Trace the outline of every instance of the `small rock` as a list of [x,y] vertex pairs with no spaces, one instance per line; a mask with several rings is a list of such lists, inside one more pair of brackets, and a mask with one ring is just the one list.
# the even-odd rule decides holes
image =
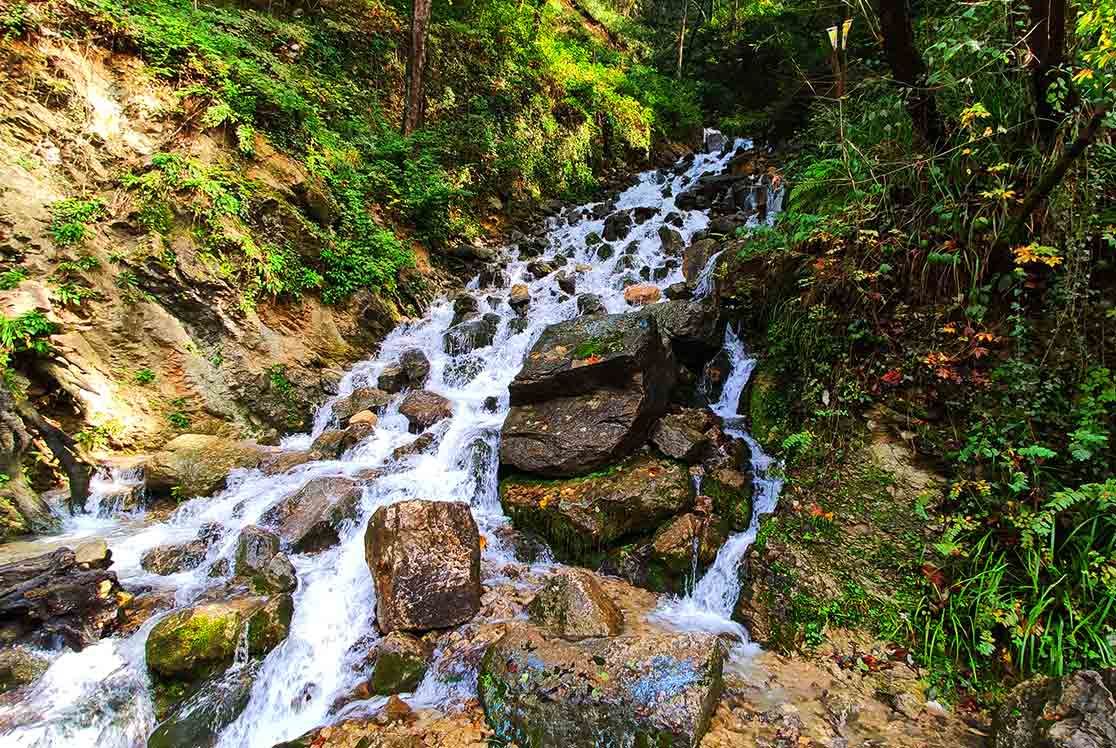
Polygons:
[[400,413],[406,417],[409,424],[409,428],[412,433],[421,433],[435,424],[453,415],[452,403],[446,398],[430,391],[420,390],[409,394],[400,405]]
[[662,292],[658,287],[651,284],[641,283],[632,285],[626,288],[624,292],[625,301],[636,306],[642,306],[657,302],[662,298]]
[[587,571],[569,568],[551,577],[528,605],[528,611],[532,622],[545,627],[565,639],[574,641],[586,638],[616,636],[620,634],[624,621],[623,613],[603,590],[593,574]]
[[363,424],[374,426],[378,425],[378,416],[370,410],[363,410],[353,415],[348,421],[348,425]]
[[530,302],[530,292],[529,287],[525,284],[517,284],[512,286],[509,296],[508,302],[512,309],[520,316],[525,316]]
[[107,569],[112,563],[112,554],[105,540],[98,538],[79,544],[74,551],[76,563],[83,569]]

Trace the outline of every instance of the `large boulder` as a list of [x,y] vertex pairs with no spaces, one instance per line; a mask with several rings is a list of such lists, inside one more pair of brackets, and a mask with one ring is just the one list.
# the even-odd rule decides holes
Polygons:
[[293,612],[293,600],[289,594],[271,597],[255,596],[234,598],[226,601],[204,603],[176,611],[159,621],[151,630],[145,644],[145,660],[155,686],[157,711],[165,714],[170,707],[193,694],[208,679],[223,672],[231,666],[241,646],[249,657],[263,657],[287,637]]
[[675,356],[682,362],[698,371],[722,349],[724,340],[724,325],[715,303],[711,301],[670,300],[665,302],[651,305],[641,312],[655,319],[661,335],[667,340]]
[[357,419],[342,430],[327,430],[320,434],[312,444],[312,452],[316,453],[321,458],[338,458],[374,433],[376,425],[375,421]]
[[368,525],[365,537],[366,559],[375,584],[377,601],[376,615],[379,628],[384,634],[399,630],[421,631],[458,625],[472,618],[479,609],[481,592],[479,532],[468,505],[463,503],[411,500],[382,507],[375,512]]
[[608,596],[592,573],[579,569],[568,568],[549,578],[528,605],[528,610],[531,621],[568,640],[577,640],[594,637],[618,636],[624,625],[624,614]]
[[491,345],[497,333],[501,319],[498,314],[488,313],[482,316],[468,319],[449,328],[443,336],[443,346],[446,353],[451,356],[457,356],[469,353],[477,349]]
[[683,275],[688,282],[696,282],[702,271],[706,266],[711,258],[718,250],[718,243],[712,239],[705,238],[695,241],[684,251],[682,269]]
[[696,747],[706,731],[722,690],[723,646],[714,635],[656,633],[589,640],[575,644],[547,636],[527,625],[511,624],[504,636],[488,649],[480,669],[479,694],[489,726],[501,743],[514,743],[524,748],[596,748],[602,745]]
[[1116,668],[1098,671],[1082,670],[1060,678],[1038,677],[1025,682],[1011,691],[1000,706],[995,716],[993,748],[1110,748],[1116,745]]
[[[401,354],[399,361],[384,368],[377,380],[377,386],[380,390],[390,393],[397,393],[405,389],[414,389],[421,388],[426,382],[430,369],[429,361],[423,352],[417,349],[408,349]],[[475,299],[465,296],[473,303],[475,312]]]
[[145,485],[148,491],[158,494],[173,493],[182,498],[211,495],[224,488],[229,472],[235,468],[257,468],[271,451],[253,442],[237,441],[221,437],[201,434],[184,434],[175,438],[148,459],[144,466]]
[[516,526],[544,537],[560,559],[571,562],[584,562],[601,551],[637,535],[653,533],[661,523],[690,507],[693,500],[693,488],[689,474],[680,463],[638,454],[600,473],[578,478],[542,481],[522,476],[511,476],[502,481],[500,488],[501,504]]
[[631,214],[627,212],[618,212],[608,216],[605,220],[602,235],[604,240],[608,242],[613,242],[626,238],[630,232],[633,223]]
[[438,422],[453,416],[453,403],[435,392],[431,392],[427,390],[420,390],[407,395],[399,406],[399,411],[407,420],[412,434],[420,434]]
[[73,549],[61,548],[53,552],[0,565],[0,647],[24,642],[47,648],[54,647],[58,641],[73,649],[80,650],[113,633],[119,623],[121,607],[130,598],[121,588],[114,572],[78,564]]
[[308,482],[297,491],[266,511],[261,518],[262,524],[275,529],[285,546],[295,553],[311,553],[320,551],[338,544],[343,523],[357,517],[362,494],[362,487],[355,481],[340,477],[315,478]]
[[188,542],[173,544],[165,544],[153,547],[144,553],[141,558],[141,568],[151,573],[164,576],[199,567],[205,561],[210,545],[199,538]]
[[644,315],[603,315],[578,318],[548,327],[525,359],[524,365],[510,386],[511,409],[502,429],[501,462],[518,470],[550,477],[564,477],[589,473],[631,452],[645,441],[652,423],[664,412],[675,380],[675,366],[669,350],[663,343],[655,318]]
[[682,409],[677,412],[666,415],[656,425],[652,435],[652,442],[665,456],[691,464],[699,463],[713,445],[707,433],[714,425],[711,412],[701,409]]

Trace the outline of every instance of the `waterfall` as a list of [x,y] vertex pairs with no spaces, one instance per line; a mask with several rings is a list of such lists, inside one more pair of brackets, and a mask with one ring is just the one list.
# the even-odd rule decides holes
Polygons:
[[715,560],[690,593],[682,597],[666,599],[653,614],[654,618],[684,630],[700,630],[733,634],[745,642],[749,641],[745,629],[731,619],[740,591],[739,567],[744,555],[756,538],[761,517],[774,511],[783,483],[773,465],[773,460],[744,428],[743,420],[737,411],[739,401],[755,367],[756,359],[748,354],[743,343],[731,328],[726,329],[724,347],[732,364],[732,370],[725,383],[720,400],[712,408],[724,421],[724,433],[744,440],[750,448],[754,490],[753,495],[753,508],[749,525],[744,531],[732,535],[719,550]]
[[[577,316],[577,298],[559,292],[554,273],[535,280],[527,270],[528,259],[512,246],[505,251],[506,284],[477,294],[482,312],[500,316],[493,343],[468,354],[449,356],[442,340],[454,317],[450,299],[436,301],[422,318],[400,326],[387,336],[374,359],[358,364],[341,380],[338,396],[318,410],[310,432],[284,438],[283,449],[306,449],[316,436],[337,423],[331,405],[357,387],[375,385],[378,375],[407,349],[420,349],[432,364],[426,388],[450,400],[454,415],[431,429],[436,441],[429,451],[394,459],[393,451],[416,440],[399,410],[402,393],[387,405],[373,434],[339,459],[314,461],[272,477],[255,470],[233,470],[223,491],[212,497],[187,500],[167,521],[123,520],[119,514],[97,520],[114,523],[107,533],[117,575],[127,585],[174,590],[176,605],[189,605],[216,582],[210,575],[216,564],[233,560],[239,532],[312,478],[355,475],[374,467],[384,473],[364,488],[359,517],[342,532],[339,545],[319,554],[291,556],[298,578],[290,635],[260,665],[245,711],[219,735],[219,748],[270,748],[335,718],[330,706],[361,680],[353,666],[375,639],[375,589],[364,558],[363,534],[376,508],[410,498],[468,502],[486,541],[482,566],[488,579],[515,558],[496,533],[507,521],[497,497],[498,438],[508,410],[508,388],[529,349],[547,326]],[[0,704],[4,745],[44,748],[134,748],[154,729],[154,713],[144,659],[144,642],[158,615],[130,637],[107,639],[81,652],[62,654],[20,704]],[[686,242],[710,223],[705,211],[678,209],[674,197],[703,175],[720,173],[736,150],[751,144],[737,140],[734,148],[714,147],[673,171],[647,171],[615,199],[615,209],[652,208],[653,216],[636,225],[608,258],[585,239],[603,233],[604,219],[594,217],[592,203],[550,220],[544,259],[562,258],[568,269],[577,266],[577,291],[599,295],[610,313],[630,310],[622,295],[625,270],[645,268],[661,289],[684,279],[677,258],[665,256],[658,232],[668,219]],[[753,536],[757,516],[774,505],[778,482],[764,477],[769,462],[735,419],[735,403],[754,364],[731,331],[725,337],[734,368],[716,410],[730,422],[728,432],[750,441],[757,478],[756,512],[750,530],[729,540],[712,567],[676,605],[726,618],[735,600],[735,566]],[[204,524],[217,522],[226,530],[199,567],[164,577],[145,572],[139,564],[144,552],[158,545],[192,540]],[[414,705],[445,705],[473,697],[476,673],[448,672],[436,661],[415,694],[404,696]],[[508,302],[511,285],[525,283],[531,292],[530,316],[520,323]],[[101,513],[107,489],[95,488],[92,510]],[[126,481],[122,474],[104,476],[105,486]],[[495,396],[495,410],[485,402]]]

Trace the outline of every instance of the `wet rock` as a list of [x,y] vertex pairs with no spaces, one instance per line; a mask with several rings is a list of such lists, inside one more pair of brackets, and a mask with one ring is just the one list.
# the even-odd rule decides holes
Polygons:
[[527,625],[511,624],[504,636],[489,648],[480,668],[479,694],[489,726],[502,743],[515,743],[523,748],[595,748],[605,735],[617,745],[697,746],[708,727],[722,690],[723,646],[710,634],[651,634],[589,640],[575,644],[548,637]]
[[568,294],[573,295],[576,293],[576,277],[565,271],[561,271],[556,277],[556,281],[559,289]]
[[599,246],[597,250],[596,255],[599,260],[607,260],[613,257],[615,252],[613,245],[605,243]]
[[443,338],[444,351],[451,356],[457,356],[469,353],[476,349],[491,345],[497,333],[501,319],[498,314],[488,313],[481,317],[460,323],[448,329]]
[[479,314],[479,304],[476,298],[469,294],[464,293],[457,296],[454,301],[453,306],[454,314],[450,325],[456,325],[463,321]]
[[678,359],[697,371],[722,349],[724,337],[724,325],[717,305],[709,300],[692,301],[669,301],[648,306],[642,313],[654,317],[660,332],[668,341],[673,352]]
[[1101,670],[1082,670],[1060,678],[1038,677],[1024,682],[1009,693],[995,714],[993,748],[1108,748],[1116,745],[1116,669]]
[[210,544],[200,540],[194,540],[186,543],[168,544],[157,546],[145,552],[141,558],[141,566],[144,570],[158,575],[165,576],[196,568],[204,562]]
[[633,211],[633,216],[636,224],[642,224],[649,220],[658,214],[659,210],[657,207],[641,206],[635,208]]
[[433,392],[423,390],[410,393],[401,404],[399,410],[401,414],[407,418],[411,433],[420,433],[437,423],[453,415],[452,403],[446,398]]
[[369,658],[374,660],[370,677],[363,685],[367,690],[368,696],[362,697],[383,696],[415,691],[425,675],[433,649],[428,644],[410,634],[394,631],[377,642]]
[[681,255],[685,244],[684,240],[680,232],[669,226],[664,225],[659,229],[658,234],[662,251],[665,255],[670,256]]
[[591,232],[585,236],[585,245],[588,247],[594,246],[600,244],[602,240],[599,234],[595,232]]
[[689,282],[696,282],[702,271],[706,266],[711,258],[718,250],[718,243],[712,239],[701,239],[694,242],[684,251],[682,269],[684,278]]
[[529,320],[524,317],[518,317],[508,321],[508,328],[510,333],[514,335],[524,333],[529,327]]
[[505,477],[500,486],[501,505],[517,527],[545,538],[559,559],[568,562],[579,562],[634,536],[651,533],[664,521],[689,507],[694,499],[690,476],[679,463],[638,454],[600,473],[579,478],[542,481],[516,476]]
[[729,527],[735,531],[743,531],[748,525],[751,519],[754,484],[750,474],[734,467],[723,466],[707,470],[702,482],[701,492],[712,500],[714,512],[728,523]]
[[527,271],[530,276],[535,279],[540,279],[554,272],[554,266],[549,262],[542,260],[533,260],[527,264]]
[[708,412],[697,409],[684,409],[678,412],[669,414],[660,419],[652,435],[652,442],[664,455],[691,464],[699,463],[711,445],[710,440],[704,433],[712,426]]
[[601,315],[580,317],[548,327],[532,349],[510,388],[511,410],[502,428],[501,464],[551,478],[586,474],[631,452],[646,439],[651,425],[663,412],[674,382],[674,366],[653,319],[634,315]]
[[693,288],[685,282],[677,282],[667,287],[664,291],[665,297],[669,300],[687,300],[692,298],[693,294]]
[[521,317],[526,315],[530,302],[530,290],[526,284],[516,284],[512,286],[508,300],[509,304],[515,313]]
[[479,609],[481,592],[479,533],[467,503],[409,500],[379,508],[370,520],[365,536],[366,559],[374,580],[377,599],[376,615],[378,628],[385,633],[399,630],[418,631],[454,626],[472,618]]
[[360,387],[354,389],[351,394],[335,402],[332,407],[334,416],[341,422],[345,424],[356,413],[367,410],[374,412],[378,412],[388,405],[392,398],[391,394],[382,390],[371,387]]
[[155,685],[157,710],[165,713],[168,707],[193,694],[206,680],[228,668],[232,663],[242,641],[249,656],[264,656],[287,637],[293,612],[293,600],[289,594],[272,597],[257,596],[236,598],[225,601],[204,603],[173,612],[154,626],[145,643],[146,663]]
[[626,238],[630,232],[632,225],[632,218],[630,214],[626,212],[618,212],[608,216],[605,220],[602,234],[604,241],[613,242]]
[[623,613],[608,596],[590,572],[578,569],[566,569],[549,578],[528,605],[528,613],[532,622],[565,639],[573,641],[594,637],[616,636],[620,634],[624,621]]
[[602,300],[597,294],[585,293],[578,296],[577,301],[577,307],[580,315],[587,315],[606,314],[607,310],[604,305]]
[[269,455],[260,466],[261,473],[270,476],[281,474],[312,461],[320,460],[324,456],[312,450],[280,451]]
[[656,286],[644,283],[628,286],[624,291],[624,298],[627,303],[637,306],[642,306],[655,303],[661,299],[661,290]]
[[480,288],[501,288],[506,287],[509,281],[508,275],[498,265],[492,265],[484,268],[478,275],[478,284]]
[[737,229],[745,225],[747,220],[744,216],[737,214],[716,217],[711,220],[707,230],[710,234],[731,236],[734,235]]
[[0,695],[36,681],[48,668],[50,663],[48,659],[21,648],[15,647],[0,650]]
[[147,490],[156,494],[168,494],[173,491],[182,499],[211,495],[224,488],[229,472],[236,468],[254,468],[260,465],[269,450],[252,442],[240,442],[216,436],[197,434],[184,434],[175,438],[147,460],[144,467],[144,479]]
[[116,629],[116,635],[123,637],[129,636],[134,633],[149,619],[156,614],[171,609],[175,606],[175,590],[149,590],[135,595],[122,610],[119,624]]
[[654,537],[651,546],[653,559],[661,564],[673,575],[691,575],[695,562],[699,571],[713,562],[719,549],[724,543],[727,537],[722,524],[715,517],[703,516],[693,513],[688,513],[675,518],[661,527]]
[[147,748],[211,748],[216,745],[221,731],[235,720],[243,711],[250,699],[252,687],[260,667],[260,660],[253,660],[247,663],[234,666],[203,684],[193,695],[178,705],[170,715],[158,725],[147,741]]
[[266,511],[261,518],[262,524],[275,528],[284,545],[296,553],[315,553],[337,544],[343,524],[357,516],[363,489],[355,481],[339,477],[312,479],[294,493]]
[[291,592],[297,587],[297,577],[293,566],[288,558],[280,552],[280,539],[277,534],[256,526],[248,526],[242,531],[238,541],[234,570],[236,575],[247,579],[253,591],[259,594],[275,592]]
[[412,443],[397,448],[392,452],[391,459],[397,461],[415,454],[420,454],[429,450],[435,443],[435,438],[433,434],[429,433],[420,434]]
[[98,538],[81,543],[74,549],[75,561],[79,567],[86,570],[93,569],[107,569],[112,563],[112,553],[105,540]]
[[378,424],[379,419],[377,415],[370,410],[364,410],[355,414],[348,419],[348,425],[351,426],[362,424],[374,427]]
[[344,430],[331,430],[323,432],[312,444],[311,449],[323,457],[336,459],[371,435],[375,429],[376,423],[358,422],[348,425]]
[[684,220],[681,214],[675,211],[672,211],[665,216],[664,222],[679,229],[684,226]]

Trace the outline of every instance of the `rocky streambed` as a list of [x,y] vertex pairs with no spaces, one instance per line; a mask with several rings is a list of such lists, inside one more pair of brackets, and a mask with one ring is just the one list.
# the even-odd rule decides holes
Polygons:
[[[737,408],[754,363],[718,300],[716,237],[744,231],[778,209],[782,193],[768,178],[747,173],[748,143],[726,143],[711,132],[705,152],[639,177],[633,186],[606,201],[554,212],[541,234],[519,239],[460,292],[389,334],[375,359],[356,365],[315,418],[312,432],[287,437],[279,448],[186,433],[139,462],[110,469],[94,485],[87,515],[67,520],[66,547],[0,565],[0,734],[6,744],[25,746],[472,746],[982,745],[986,735],[923,696],[916,671],[900,652],[872,650],[871,642],[846,642],[860,657],[777,658],[751,645],[736,608],[743,554],[780,494],[777,467],[748,434]],[[159,495],[176,499],[169,514],[148,506]]]

